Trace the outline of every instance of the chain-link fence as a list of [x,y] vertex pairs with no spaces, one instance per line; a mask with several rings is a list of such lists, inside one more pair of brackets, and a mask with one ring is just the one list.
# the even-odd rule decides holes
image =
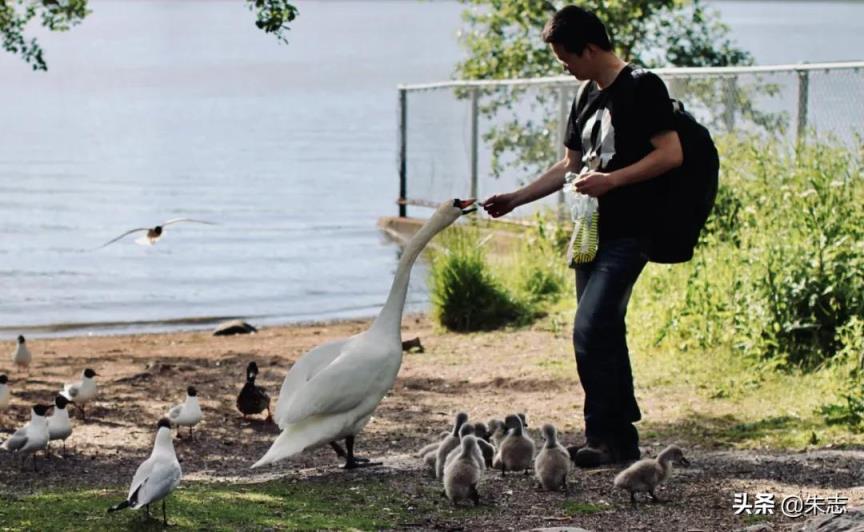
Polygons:
[[[399,215],[406,216],[408,206],[430,206],[447,197],[486,197],[497,192],[508,191],[530,180],[563,155],[563,137],[567,116],[579,83],[570,76],[524,80],[490,81],[457,81],[399,87]],[[673,98],[677,99],[717,136],[728,133],[769,137],[788,142],[790,147],[815,135],[828,136],[848,145],[859,141],[864,125],[864,62],[760,67],[654,69],[665,81]],[[552,196],[520,212],[523,216],[545,206],[554,206],[561,198]]]

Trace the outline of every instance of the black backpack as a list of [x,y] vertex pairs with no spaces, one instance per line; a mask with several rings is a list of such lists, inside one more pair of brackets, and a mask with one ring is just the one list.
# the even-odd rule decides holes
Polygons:
[[[664,192],[664,199],[657,211],[657,216],[652,226],[648,251],[648,260],[658,263],[682,263],[691,260],[701,231],[713,207],[718,188],[719,166],[719,156],[709,131],[688,112],[680,101],[672,99],[675,128],[681,142],[684,158],[681,166],[664,175],[653,178],[661,181]],[[582,113],[590,111],[583,106],[589,83],[582,84],[576,95]],[[632,73],[635,80],[647,71],[635,68]]]
[[691,259],[700,234],[713,207],[718,188],[719,162],[718,153],[708,130],[698,122],[677,100],[673,100],[675,128],[681,142],[684,158],[681,166],[658,178],[664,181],[664,198],[652,227],[648,255],[650,261],[660,263],[683,263]]
[[[664,180],[664,199],[657,212],[657,217],[652,227],[648,253],[649,260],[658,263],[682,263],[691,260],[700,234],[713,207],[718,189],[719,173],[719,156],[709,131],[688,112],[680,101],[672,99],[675,129],[679,136],[683,153],[683,162],[681,166],[656,179]],[[645,70],[633,70],[633,74],[636,79]]]

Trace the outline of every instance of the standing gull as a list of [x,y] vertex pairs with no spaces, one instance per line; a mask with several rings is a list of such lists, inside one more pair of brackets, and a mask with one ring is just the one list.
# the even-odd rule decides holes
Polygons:
[[47,448],[49,434],[47,421],[45,414],[50,406],[36,404],[31,411],[31,421],[18,430],[8,439],[4,443],[0,448],[21,454],[32,454],[34,472],[36,469],[36,451]]
[[17,343],[15,351],[14,350],[11,357],[13,363],[20,369],[28,369],[32,360],[32,356],[26,344],[26,340],[22,334],[17,337]]
[[62,395],[57,395],[55,399],[55,405],[53,413],[47,418],[49,433],[49,445],[51,440],[62,440],[63,444],[63,456],[66,456],[66,439],[72,434],[72,427],[66,407],[69,402],[67,398]]
[[157,425],[157,432],[152,452],[149,458],[139,466],[133,478],[126,500],[108,509],[109,513],[127,508],[138,509],[145,506],[148,518],[150,504],[162,500],[163,519],[164,525],[168,525],[165,503],[165,497],[178,486],[182,476],[182,471],[176,455],[171,436],[170,423],[167,419],[161,419]]
[[171,408],[167,413],[167,417],[173,425],[178,426],[178,438],[179,436],[180,426],[188,426],[190,439],[192,435],[193,428],[202,418],[202,412],[198,401],[197,390],[192,386],[187,387],[187,396],[185,402]]
[[8,377],[4,374],[0,374],[0,413],[4,412],[8,407],[11,401],[11,392],[8,383]]
[[84,405],[96,396],[97,388],[94,378],[98,374],[93,370],[87,367],[82,373],[82,377],[80,381],[65,384],[63,389],[60,393],[73,403],[78,408],[82,415],[82,419],[86,420],[86,414],[84,409]]
[[165,227],[172,224],[181,223],[194,223],[210,225],[218,225],[212,222],[187,218],[175,218],[150,228],[137,228],[129,230],[100,246],[95,249],[101,249],[131,234],[143,231],[147,233],[143,236],[138,238],[134,241],[141,245],[154,245],[163,235]]

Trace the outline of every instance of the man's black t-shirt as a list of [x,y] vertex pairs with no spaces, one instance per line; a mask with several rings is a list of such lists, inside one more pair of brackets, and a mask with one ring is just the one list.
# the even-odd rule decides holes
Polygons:
[[[582,97],[583,106],[574,100],[571,110],[564,143],[569,149],[581,152],[585,162],[593,155],[598,164],[597,171],[611,172],[639,161],[654,149],[650,142],[651,137],[661,132],[674,129],[673,109],[666,86],[657,75],[645,71],[635,77],[629,64],[619,74],[611,85],[601,91],[592,81],[586,89],[588,95]],[[611,190],[599,198],[599,241],[627,237],[645,238],[655,215],[663,184],[656,178],[623,186]],[[580,113],[585,108],[588,113]]]

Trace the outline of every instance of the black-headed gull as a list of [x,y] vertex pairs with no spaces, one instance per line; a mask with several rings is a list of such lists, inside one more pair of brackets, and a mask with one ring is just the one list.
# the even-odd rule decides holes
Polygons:
[[63,454],[66,455],[66,439],[72,434],[72,427],[66,407],[69,402],[67,398],[62,395],[57,395],[55,399],[55,404],[53,413],[47,418],[49,431],[49,442],[53,440],[62,440],[63,444]]
[[14,365],[20,369],[28,369],[32,360],[32,355],[27,346],[26,341],[23,335],[19,335],[17,338],[17,343],[16,348],[13,352],[11,358]]
[[137,228],[129,230],[102,245],[98,249],[103,248],[131,234],[138,232],[145,231],[145,235],[135,240],[135,242],[141,245],[153,245],[162,237],[166,226],[178,223],[194,223],[210,225],[218,225],[213,222],[206,221],[187,218],[175,218],[150,228]]
[[73,403],[82,412],[82,419],[86,419],[86,414],[84,410],[84,405],[95,397],[97,392],[97,386],[94,378],[98,374],[90,368],[86,368],[82,373],[82,377],[80,381],[65,384],[63,389],[60,393]]
[[187,396],[185,402],[171,408],[167,413],[167,417],[173,425],[178,426],[178,437],[179,435],[179,426],[188,426],[190,438],[192,435],[192,427],[198,423],[202,418],[202,412],[200,408],[197,395],[197,390],[192,386],[187,387]]
[[34,471],[36,470],[36,451],[47,448],[49,434],[47,422],[45,415],[51,405],[40,405],[36,404],[31,411],[31,420],[21,428],[16,431],[0,448],[21,454],[32,454]]
[[169,420],[162,418],[157,425],[157,432],[152,452],[149,458],[138,467],[132,481],[126,500],[108,509],[109,513],[127,508],[138,509],[145,507],[149,518],[150,504],[162,501],[163,519],[166,526],[168,525],[165,503],[165,499],[178,485],[182,476],[182,471],[173,446]]
[[4,374],[0,374],[0,413],[4,412],[8,408],[11,401],[11,393],[10,388],[8,384],[8,377]]

